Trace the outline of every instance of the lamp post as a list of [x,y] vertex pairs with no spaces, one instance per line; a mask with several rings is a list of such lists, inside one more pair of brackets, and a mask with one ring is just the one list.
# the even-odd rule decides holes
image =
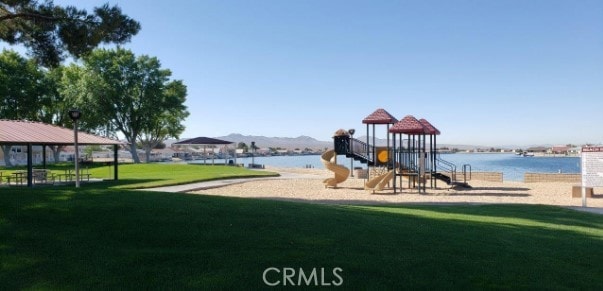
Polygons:
[[252,158],[251,168],[255,168],[254,155],[255,157],[255,141],[253,141],[251,142]]
[[77,122],[79,118],[80,120],[81,114],[80,110],[75,109],[73,109],[69,111],[69,115],[72,120],[73,120],[74,126],[74,136],[75,158],[75,184],[76,188],[79,188],[80,184],[79,173],[79,161],[78,140],[78,130]]
[[354,157],[353,156],[354,152],[353,145],[353,134],[355,133],[355,129],[349,129],[348,131],[350,135],[350,141],[349,145],[351,154],[352,154],[351,163],[350,173],[350,177],[354,177],[353,172],[354,171],[353,164]]

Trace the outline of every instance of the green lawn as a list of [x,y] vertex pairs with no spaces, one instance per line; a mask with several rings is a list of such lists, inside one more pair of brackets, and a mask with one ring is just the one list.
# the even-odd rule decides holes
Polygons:
[[[102,184],[89,184],[77,190],[72,187],[42,187],[31,189],[16,187],[0,187],[0,280],[2,289],[168,289],[177,290],[201,288],[268,289],[261,276],[270,266],[282,271],[266,273],[269,283],[283,282],[284,267],[297,272],[292,281],[297,285],[300,268],[308,274],[316,268],[319,282],[334,283],[333,268],[341,268],[342,287],[348,289],[581,289],[603,290],[603,216],[546,206],[502,205],[467,206],[372,206],[322,205],[253,199],[243,199],[105,188]],[[322,279],[321,268],[326,272]]]
[[[109,181],[101,185],[102,189],[107,187],[125,189],[135,189],[156,187],[174,185],[228,178],[239,178],[269,176],[278,176],[278,174],[270,172],[251,170],[245,168],[219,165],[187,164],[173,164],[121,164],[118,166],[119,174],[119,181]],[[113,174],[114,170],[113,166],[105,166],[101,164],[94,164],[90,165],[81,165],[82,168],[88,170],[92,178],[101,179],[113,179]],[[62,164],[48,165],[47,168],[56,174],[64,173],[65,170],[70,170],[74,168],[73,163],[60,163]],[[11,168],[0,168],[1,171],[8,175],[13,171],[26,169],[24,166]],[[86,182],[81,184],[86,187]],[[94,187],[100,187],[95,183]]]

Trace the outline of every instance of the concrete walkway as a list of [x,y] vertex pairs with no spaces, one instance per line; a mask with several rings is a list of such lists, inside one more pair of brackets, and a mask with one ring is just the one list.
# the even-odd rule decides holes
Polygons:
[[579,211],[588,212],[596,214],[603,215],[603,208],[590,207],[586,207],[570,206],[571,207],[567,207],[567,208]]

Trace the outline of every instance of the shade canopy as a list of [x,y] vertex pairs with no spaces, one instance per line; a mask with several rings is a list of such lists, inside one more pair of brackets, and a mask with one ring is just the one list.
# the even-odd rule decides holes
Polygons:
[[362,123],[367,124],[393,124],[397,122],[398,122],[398,120],[388,112],[385,110],[381,108],[380,108],[365,118],[363,119]]
[[197,138],[188,139],[174,143],[174,144],[179,145],[226,145],[234,143],[232,142],[218,139],[206,137],[195,137]]
[[422,118],[423,119],[419,119],[419,121],[427,130],[427,134],[434,135],[440,135],[441,132],[428,121],[427,120]]
[[[74,144],[74,134],[73,129],[64,128],[54,125],[38,122],[15,120],[0,120],[0,144],[17,145],[23,144],[46,145],[70,145]],[[119,141],[82,132],[78,132],[78,144],[83,145],[120,145],[125,143]]]
[[[0,119],[0,144],[9,146],[22,145],[27,145],[27,187],[33,187],[33,168],[32,145],[46,146],[59,145],[75,145],[75,137],[74,130],[44,123],[20,120],[8,120]],[[79,131],[77,132],[78,140],[78,145],[113,145],[114,155],[114,180],[118,180],[118,145],[123,145],[123,142]],[[45,155],[46,151],[43,150],[44,159],[43,165],[45,168],[46,162]]]
[[411,115],[407,115],[401,120],[392,126],[389,130],[391,133],[414,134],[423,134],[427,133],[427,129],[421,122]]

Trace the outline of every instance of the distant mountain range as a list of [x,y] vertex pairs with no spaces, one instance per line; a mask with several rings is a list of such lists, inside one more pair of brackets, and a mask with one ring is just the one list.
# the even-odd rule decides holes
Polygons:
[[[297,148],[300,149],[311,148],[309,149],[319,150],[327,148],[333,148],[333,141],[321,141],[308,136],[301,136],[293,138],[289,137],[271,137],[259,136],[245,135],[233,133],[226,136],[216,137],[215,138],[231,141],[238,144],[238,143],[243,142],[248,145],[253,141],[257,144],[255,145],[261,148],[266,148],[270,147],[291,149],[292,150]],[[438,144],[438,148],[444,147],[455,148],[462,150],[468,150],[478,148],[485,148],[472,145],[460,145]],[[387,146],[387,140],[385,139],[376,138],[374,143],[378,146]],[[363,141],[367,140],[367,136],[357,136],[356,139]],[[372,137],[369,137],[369,143],[373,143]]]
[[[308,148],[314,150],[323,150],[326,148],[333,148],[333,141],[321,141],[308,136],[290,137],[273,137],[246,135],[235,133],[225,136],[213,137],[215,138],[230,141],[236,144],[242,142],[248,145],[250,145],[253,140],[258,148],[280,148],[292,150],[297,149],[302,150]],[[546,147],[554,146],[549,144],[525,146],[515,145],[499,145],[495,146],[473,145],[449,144],[445,144],[437,143],[438,148],[446,147],[452,149],[454,148],[463,151],[477,149],[487,149],[494,148],[511,150],[514,149],[526,149],[532,147],[537,147],[541,146]],[[387,146],[387,140],[385,139],[376,138],[375,142],[377,146]],[[356,139],[363,141],[367,140],[367,136],[355,136]],[[168,140],[164,142],[168,146],[177,140]],[[369,143],[373,143],[372,137],[369,137]],[[187,138],[182,138],[181,140],[189,139]]]
[[257,136],[237,134],[233,133],[226,136],[216,137],[215,138],[233,142],[237,144],[241,142],[250,145],[253,140],[258,148],[267,148],[271,147],[276,148],[283,148],[292,150],[297,148],[302,150],[306,148],[315,149],[317,150],[327,148],[333,148],[333,141],[320,141],[308,136],[301,136],[293,138],[289,137],[273,137]]

